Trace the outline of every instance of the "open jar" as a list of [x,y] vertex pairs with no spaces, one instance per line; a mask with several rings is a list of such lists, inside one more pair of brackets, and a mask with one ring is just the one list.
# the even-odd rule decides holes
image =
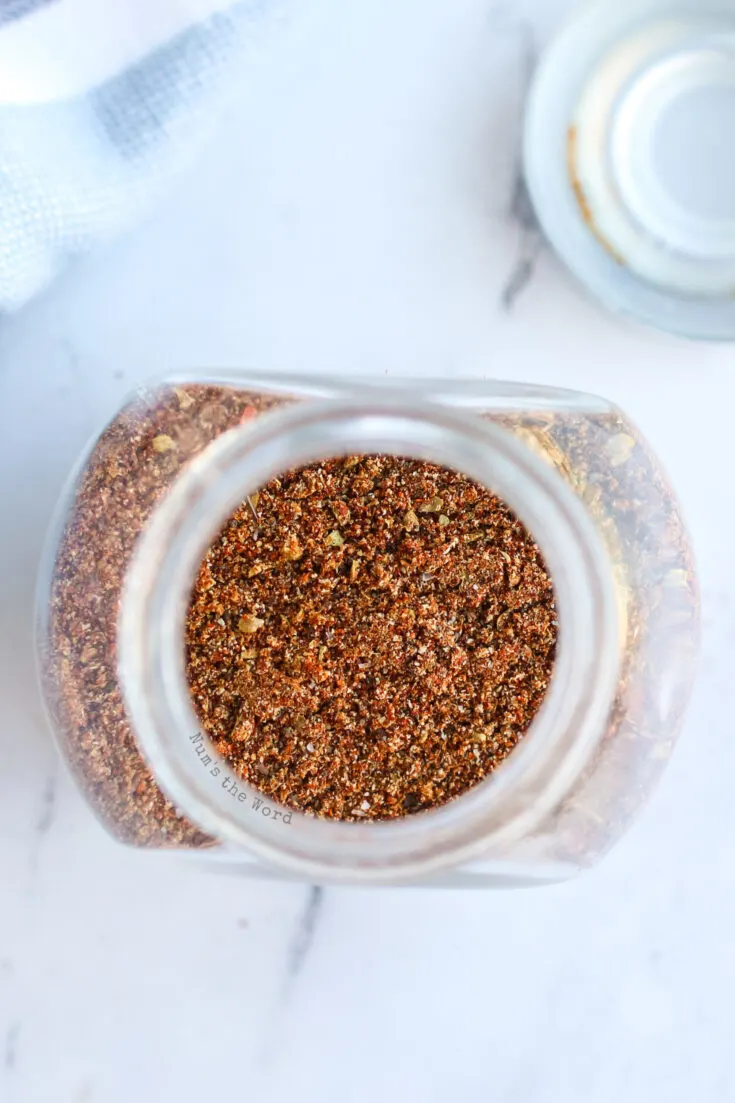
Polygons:
[[[675,498],[655,457],[625,416],[602,399],[564,391],[489,382],[382,381],[378,384],[220,374],[162,382],[137,392],[95,441],[69,481],[50,537],[39,588],[38,651],[43,690],[54,731],[87,801],[114,836],[132,846],[183,852],[257,873],[272,870],[316,881],[407,883],[434,879],[446,884],[523,885],[563,881],[599,860],[623,834],[657,782],[674,746],[692,685],[698,642],[698,596],[690,545]],[[553,666],[542,701],[518,744],[487,776],[455,799],[381,822],[328,818],[273,799],[235,769],[194,709],[186,635],[194,588],[213,545],[225,539],[235,512],[258,493],[283,474],[338,457],[403,457],[463,476],[495,495],[518,530],[530,534],[552,581],[557,629]],[[491,669],[498,645],[489,631],[483,653]],[[446,532],[446,556],[461,542]],[[459,586],[480,589],[469,575]]]

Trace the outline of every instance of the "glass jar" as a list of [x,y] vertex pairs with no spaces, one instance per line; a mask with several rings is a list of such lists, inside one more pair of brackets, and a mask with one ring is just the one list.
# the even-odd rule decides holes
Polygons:
[[[655,457],[625,415],[604,400],[571,392],[491,382],[383,381],[376,383],[220,374],[158,383],[141,390],[123,407],[87,452],[70,479],[50,536],[39,586],[38,655],[45,701],[61,749],[90,805],[113,835],[130,846],[187,853],[254,873],[272,871],[317,881],[468,884],[506,886],[559,882],[596,863],[625,832],[661,775],[675,744],[691,688],[698,645],[698,595],[690,545],[677,502]],[[356,453],[411,457],[460,471],[503,498],[538,543],[553,581],[559,625],[558,650],[548,693],[529,730],[505,763],[471,791],[441,808],[382,823],[330,821],[280,809],[239,780],[200,728],[187,686],[184,638],[188,603],[202,560],[234,510],[274,476],[317,460]]]

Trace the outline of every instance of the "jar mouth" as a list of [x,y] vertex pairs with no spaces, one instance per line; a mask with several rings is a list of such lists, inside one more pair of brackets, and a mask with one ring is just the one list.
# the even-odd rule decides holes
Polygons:
[[[132,728],[156,779],[183,815],[216,839],[311,880],[404,881],[497,853],[510,841],[526,836],[563,798],[590,759],[612,704],[619,671],[618,610],[610,561],[590,518],[563,479],[511,433],[481,418],[393,395],[384,399],[368,392],[340,401],[297,403],[224,434],[187,467],[152,517],[136,549],[123,592],[119,630],[119,676]],[[509,505],[537,542],[554,583],[560,626],[559,646],[549,690],[529,730],[504,764],[468,793],[439,808],[388,822],[341,822],[308,816],[275,804],[241,779],[217,752],[196,717],[186,676],[185,627],[191,592],[202,561],[221,528],[244,499],[285,470],[357,452],[407,457],[455,469],[491,490]]]

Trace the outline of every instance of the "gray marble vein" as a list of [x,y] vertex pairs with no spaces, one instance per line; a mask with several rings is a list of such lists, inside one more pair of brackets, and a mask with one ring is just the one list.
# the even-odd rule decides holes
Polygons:
[[26,894],[29,898],[34,894],[38,878],[39,865],[45,841],[55,822],[58,800],[58,771],[54,768],[47,776],[40,798],[40,803],[35,821],[33,825],[33,833],[29,846],[27,864],[27,878]]
[[17,1047],[20,1027],[18,1022],[14,1022],[8,1029],[6,1033],[3,1054],[3,1067],[8,1072],[12,1072],[16,1067],[18,1051]]
[[[509,220],[518,227],[519,240],[514,264],[502,289],[501,303],[505,312],[511,312],[534,278],[539,257],[543,251],[544,239],[527,189],[524,172],[522,149],[522,120],[519,120],[518,135],[518,144],[508,212]],[[520,68],[520,81],[524,99],[532,80],[538,60],[538,49],[534,28],[528,20],[518,19],[511,24],[518,39],[518,60]]]
[[39,837],[45,836],[51,828],[55,820],[57,801],[57,777],[55,773],[48,777],[42,796],[41,807],[36,824],[36,832]]
[[324,889],[319,886],[311,886],[308,891],[308,896],[304,907],[299,919],[297,928],[288,951],[287,964],[287,985],[291,985],[300,975],[312,947],[322,913],[324,901]]
[[273,1022],[263,1033],[263,1041],[256,1058],[255,1064],[261,1071],[270,1067],[277,1054],[282,1028],[279,1024],[282,1015],[289,1011],[296,984],[303,970],[313,945],[323,911],[326,890],[320,886],[309,886],[306,899],[297,917],[295,926],[286,950],[285,970],[280,995],[273,1009]]

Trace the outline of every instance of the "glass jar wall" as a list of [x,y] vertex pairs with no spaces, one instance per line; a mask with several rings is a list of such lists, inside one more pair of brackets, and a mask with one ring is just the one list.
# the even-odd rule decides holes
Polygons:
[[[698,597],[690,546],[675,498],[655,457],[627,418],[606,401],[573,393],[493,383],[344,385],[329,380],[259,379],[243,375],[160,382],[134,395],[96,440],[69,481],[49,542],[39,590],[39,662],[47,706],[61,749],[91,807],[114,836],[131,846],[189,852],[254,871],[267,867],[318,880],[405,882],[438,877],[449,883],[522,884],[563,880],[599,860],[626,830],[661,775],[678,736],[693,677],[698,641]],[[186,682],[184,637],[187,602],[202,559],[235,508],[276,475],[315,460],[347,454],[411,456],[463,472],[503,498],[537,541],[554,582],[559,620],[559,649],[548,694],[527,735],[503,764],[472,791],[443,807],[386,823],[334,823],[265,804],[219,755],[194,713]]]

